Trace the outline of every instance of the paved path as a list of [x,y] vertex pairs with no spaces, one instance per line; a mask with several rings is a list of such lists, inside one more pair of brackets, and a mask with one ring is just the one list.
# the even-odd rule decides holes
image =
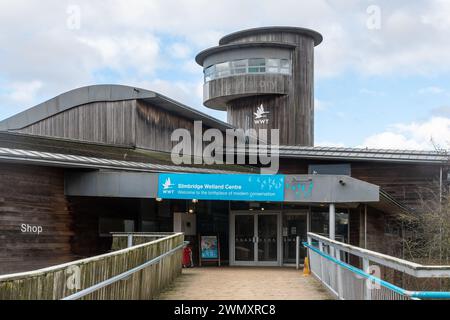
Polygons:
[[311,276],[303,276],[302,272],[292,268],[238,267],[205,267],[203,268],[196,268],[184,269],[182,274],[173,284],[160,294],[158,299],[165,300],[196,300],[200,299],[207,300],[249,300],[253,299],[258,300],[315,300],[332,299],[326,290],[322,288],[318,281]]

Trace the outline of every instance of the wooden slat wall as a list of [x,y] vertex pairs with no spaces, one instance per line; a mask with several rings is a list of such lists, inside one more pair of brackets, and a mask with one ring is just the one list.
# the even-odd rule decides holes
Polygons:
[[[161,239],[137,246],[99,256],[77,261],[63,265],[24,274],[0,276],[0,300],[58,300],[99,283],[129,270],[157,257],[183,244],[184,238],[183,234],[175,234]],[[86,300],[123,300],[152,299],[181,273],[181,266],[182,250],[180,249],[173,254],[165,257],[156,264],[135,273],[130,277],[98,290],[82,298]],[[73,272],[71,267],[79,267],[81,289],[69,289],[67,283]]]
[[430,191],[436,194],[439,194],[438,184],[440,167],[437,165],[413,164],[405,164],[366,162],[367,163],[353,163],[351,167],[353,177],[365,181],[378,185],[385,191],[395,199],[401,203],[413,209],[420,209],[421,197],[428,198],[431,196]]
[[[136,146],[140,148],[160,151],[171,152],[172,148],[179,143],[177,142],[171,142],[171,135],[175,129],[187,129],[191,134],[192,139],[194,139],[194,120],[192,120],[181,117],[143,101],[137,101],[136,114]],[[210,128],[204,125],[203,125],[203,132]],[[193,151],[194,146],[192,141],[191,146]]]
[[[72,221],[64,194],[64,176],[63,169],[43,167],[6,164],[2,163],[0,167],[0,274],[25,271],[31,270],[73,260],[74,258],[71,252],[70,239],[74,235]],[[22,233],[20,228],[23,223],[31,225],[39,225],[43,227],[43,233],[39,235]]]
[[73,253],[80,257],[89,257],[107,252],[111,246],[111,237],[100,237],[99,232],[99,217],[127,220],[134,220],[137,227],[139,212],[139,207],[140,203],[139,199],[116,198],[100,197],[68,197],[69,208],[74,220],[73,227],[75,233],[72,242],[72,249]]
[[[231,41],[230,43],[242,43],[264,41],[271,41],[295,44],[298,46],[291,52],[292,66],[292,75],[286,85],[283,81],[277,80],[275,86],[279,91],[278,87],[283,88],[288,95],[283,99],[276,98],[266,102],[267,106],[271,109],[272,113],[280,113],[273,122],[269,124],[269,128],[276,128],[280,129],[280,144],[291,145],[301,145],[312,146],[314,142],[314,40],[310,37],[298,34],[286,32],[275,32],[271,33],[258,34],[247,36]],[[242,103],[237,99],[230,102],[228,110],[229,114],[229,120],[242,119],[241,112]],[[253,109],[256,109],[257,105],[251,101],[246,99],[249,109],[247,113],[251,118],[253,124]],[[236,110],[239,115],[232,115]],[[258,98],[254,102],[259,103]],[[224,93],[229,86],[224,89]],[[233,108],[236,104],[238,108]],[[232,77],[237,79],[241,77]],[[234,125],[236,123],[229,121]]]
[[55,115],[23,129],[18,132],[36,135],[56,137],[92,142],[133,146],[135,141],[135,132],[134,128],[136,100],[126,100],[128,101],[104,102],[96,102],[80,106]]
[[[141,100],[127,100],[129,101],[97,102],[76,107],[36,123],[18,131],[20,133],[61,138],[89,142],[134,147],[166,152],[170,152],[177,142],[172,142],[170,138],[173,131],[179,128],[187,129],[193,138],[193,120],[180,116]],[[210,127],[204,126],[203,132]]]

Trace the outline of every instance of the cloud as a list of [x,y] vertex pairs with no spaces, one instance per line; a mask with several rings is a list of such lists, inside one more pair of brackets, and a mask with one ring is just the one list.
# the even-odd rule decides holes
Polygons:
[[158,66],[159,60],[159,40],[151,34],[138,36],[127,34],[119,36],[111,36],[89,37],[83,36],[75,38],[77,41],[95,50],[99,60],[96,66],[98,69],[106,67],[121,73],[127,73],[131,69],[133,73],[149,75],[154,73]]
[[336,147],[341,148],[346,147],[345,143],[341,142],[325,141],[321,141],[319,142],[314,144],[314,146],[321,147]]
[[6,91],[9,92],[7,95],[12,101],[26,104],[30,103],[35,99],[38,92],[43,86],[42,82],[37,80],[29,82],[17,82],[11,83]]
[[450,118],[450,106],[440,106],[442,107],[438,107],[431,110],[431,114],[434,116],[445,117]]
[[173,57],[176,59],[184,59],[189,58],[192,50],[187,44],[178,42],[171,45],[170,46],[169,51],[172,57]]
[[372,135],[366,138],[360,147],[398,149],[434,150],[436,147],[450,149],[450,118],[434,116],[427,120],[422,122],[413,122],[405,124],[399,123],[393,125],[385,131],[383,132]]
[[420,88],[418,91],[419,94],[439,94],[445,92],[445,90],[439,87],[435,86],[430,86],[428,87]]
[[[80,27],[75,29],[68,28],[68,21],[71,17],[67,10],[73,2],[50,0],[46,1],[4,0],[0,2],[0,38],[0,79],[8,83],[31,83],[36,80],[42,84],[32,103],[39,103],[37,99],[50,98],[60,93],[80,86],[107,81],[116,82],[128,79],[151,83],[158,79],[170,79],[175,83],[188,83],[197,71],[201,78],[201,68],[196,68],[192,60],[195,53],[217,44],[219,38],[228,33],[245,28],[272,25],[293,25],[315,29],[323,34],[324,42],[315,49],[315,67],[317,78],[334,77],[350,72],[363,75],[411,75],[450,72],[450,43],[447,38],[450,31],[450,1],[436,0],[414,2],[403,0],[394,1],[380,0],[374,2],[360,1],[320,0],[313,1],[281,0],[241,1],[175,0],[161,1],[123,0],[99,1],[78,0],[73,3],[80,8]],[[371,3],[379,6],[381,13],[381,29],[373,30],[367,28],[367,21],[370,17],[366,10]],[[0,105],[15,108],[10,100],[0,96]],[[111,76],[104,76],[106,69]],[[182,92],[178,85],[174,84],[175,88]],[[322,108],[319,102],[317,110]]]

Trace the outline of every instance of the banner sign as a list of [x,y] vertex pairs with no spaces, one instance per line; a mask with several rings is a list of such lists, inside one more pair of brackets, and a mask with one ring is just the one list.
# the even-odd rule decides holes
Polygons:
[[200,239],[201,239],[200,243],[201,257],[203,259],[219,259],[218,248],[218,237],[216,236],[201,236]]
[[164,199],[187,199],[210,200],[260,201],[283,201],[284,197],[284,175],[267,175],[245,174],[170,174],[159,173],[158,190],[158,197]]

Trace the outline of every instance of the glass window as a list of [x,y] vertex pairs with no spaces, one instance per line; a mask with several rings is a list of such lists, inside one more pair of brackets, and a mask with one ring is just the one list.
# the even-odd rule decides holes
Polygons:
[[290,72],[290,61],[287,59],[281,59],[280,62],[280,73],[285,74],[289,74]]
[[253,59],[249,59],[249,66],[264,66],[265,64],[265,59],[263,58],[255,58]]
[[232,62],[232,73],[235,74],[243,74],[247,72],[247,60],[245,59],[241,60],[236,60]]
[[266,65],[269,67],[277,67],[277,69],[280,65],[280,60],[278,59],[267,59]]
[[223,77],[231,75],[230,74],[230,64],[229,62],[226,62],[218,64],[215,65],[216,77],[213,78],[219,77]]
[[249,59],[241,59],[228,62],[222,62],[204,69],[204,80],[205,82],[219,78],[226,77],[237,74],[256,73],[266,73],[290,74],[290,60],[286,59],[266,58],[251,58]]
[[249,67],[248,69],[249,73],[256,73],[265,72],[265,59],[263,58],[256,58],[252,59],[249,59],[248,65],[249,63]]

